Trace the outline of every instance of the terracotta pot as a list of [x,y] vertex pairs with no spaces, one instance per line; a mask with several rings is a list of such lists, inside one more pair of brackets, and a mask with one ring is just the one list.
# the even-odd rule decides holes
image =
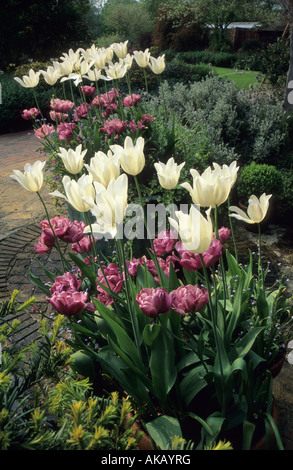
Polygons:
[[279,358],[269,369],[273,378],[276,378],[279,374],[283,366],[285,359],[286,355],[285,351]]
[[132,426],[135,432],[135,436],[137,436],[138,432],[142,432],[143,433],[143,437],[142,438],[138,443],[138,450],[145,450],[149,451],[150,450],[154,450],[151,443],[151,439],[149,435],[141,428],[137,422],[134,422]]
[[[277,404],[275,399],[273,397],[272,408],[272,417],[277,427],[279,426],[279,412]],[[266,436],[264,435],[253,445],[251,450],[266,450]],[[273,433],[272,427],[270,433],[270,438],[269,449],[272,449],[275,444],[276,441],[274,431]]]

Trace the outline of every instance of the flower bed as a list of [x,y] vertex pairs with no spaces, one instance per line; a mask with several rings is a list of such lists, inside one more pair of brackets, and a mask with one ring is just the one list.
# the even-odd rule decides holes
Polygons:
[[[65,201],[78,213],[78,218],[60,217],[50,218],[41,194],[45,161],[25,166],[24,173],[15,170],[13,177],[27,190],[35,192],[43,203],[47,218],[41,224],[37,253],[46,253],[55,248],[59,251],[63,271],[56,274],[47,270],[48,284],[31,277],[45,293],[55,312],[64,316],[71,334],[70,345],[74,351],[74,370],[94,383],[100,371],[112,379],[116,388],[131,400],[139,421],[145,426],[158,448],[170,448],[178,436],[187,442],[192,441],[196,449],[207,449],[228,438],[233,449],[251,449],[259,426],[264,426],[269,433],[272,426],[279,449],[283,446],[272,418],[272,375],[268,369],[287,339],[283,328],[291,318],[291,307],[280,284],[271,289],[265,287],[265,270],[262,263],[261,234],[259,230],[259,254],[256,266],[250,253],[246,268],[239,264],[233,229],[235,219],[259,226],[268,209],[271,195],[250,196],[247,214],[230,204],[230,193],[236,181],[239,168],[236,161],[221,166],[215,162],[201,173],[193,167],[187,181],[180,183],[185,162],[174,160],[176,133],[162,101],[156,113],[151,112],[147,84],[145,98],[131,92],[130,70],[133,59],[143,69],[149,67],[158,76],[164,69],[164,56],[154,59],[147,50],[129,54],[125,42],[100,51],[94,47],[87,50],[69,51],[53,68],[42,74],[50,80],[71,80],[80,91],[81,103],[52,97],[50,116],[56,123],[36,125],[35,133],[42,143],[54,175],[62,175],[62,186],[50,194]],[[21,85],[35,88],[40,71],[20,80]],[[227,209],[229,226],[219,225],[219,207]],[[126,76],[130,94],[123,96],[119,89],[119,79]],[[150,178],[157,178],[160,188],[157,194],[147,190]],[[64,257],[59,247],[59,239],[71,245],[68,257]],[[109,238],[113,242],[112,254],[106,256],[103,248]],[[177,204],[176,192],[184,191],[186,204]],[[135,257],[132,250],[134,241],[141,241],[141,251]],[[230,236],[235,247],[232,254],[224,245]],[[158,193],[167,204],[156,204]],[[168,432],[169,442],[162,440],[162,433]],[[105,88],[101,92],[98,86],[102,81]],[[163,137],[158,131],[164,127],[165,131]]]

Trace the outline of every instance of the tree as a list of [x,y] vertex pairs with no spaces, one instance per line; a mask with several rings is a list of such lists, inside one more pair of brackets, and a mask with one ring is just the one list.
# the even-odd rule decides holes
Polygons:
[[292,112],[293,110],[293,0],[279,0],[279,1],[288,20],[290,27],[290,57],[289,68],[287,78],[285,95],[284,100],[284,110]]
[[8,0],[1,3],[1,12],[2,16],[0,40],[0,66],[4,67],[10,62],[14,62],[18,63],[21,57],[25,55],[36,60],[46,60],[57,55],[67,49],[83,44],[86,45],[89,38],[87,27],[84,19],[91,7],[90,0]]
[[135,44],[138,40],[140,35],[147,33],[151,33],[154,23],[149,13],[144,5],[134,0],[108,0],[103,9],[101,14],[104,27],[105,34],[117,35],[121,41],[129,40],[130,43]]

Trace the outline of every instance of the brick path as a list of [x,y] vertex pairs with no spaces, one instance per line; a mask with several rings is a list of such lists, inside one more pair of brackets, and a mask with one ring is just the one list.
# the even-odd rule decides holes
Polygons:
[[[35,138],[34,133],[24,132],[0,135],[0,163],[1,167],[0,186],[0,218],[1,222],[0,227],[0,303],[9,300],[13,291],[18,289],[17,301],[22,302],[33,296],[36,298],[36,305],[40,312],[46,312],[49,307],[44,294],[34,287],[29,278],[29,270],[32,269],[34,273],[42,277],[43,273],[36,260],[36,254],[34,247],[40,235],[40,221],[45,217],[44,210],[38,196],[25,190],[16,182],[9,177],[15,169],[23,170],[25,163],[43,159],[41,154],[36,151],[40,146],[40,142]],[[13,339],[17,342],[26,343],[36,338],[40,314],[28,312],[18,314],[21,325]],[[53,252],[49,257],[43,257],[42,261],[48,263],[58,263]],[[41,191],[44,198],[49,201],[48,190],[44,187]]]

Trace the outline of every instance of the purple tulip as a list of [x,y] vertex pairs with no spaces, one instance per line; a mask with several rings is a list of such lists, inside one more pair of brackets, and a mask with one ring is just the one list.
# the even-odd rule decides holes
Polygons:
[[50,290],[53,295],[56,292],[77,291],[80,289],[81,284],[82,280],[78,279],[76,275],[69,272],[67,272],[61,276],[55,277],[55,281]]
[[158,237],[153,240],[153,243],[155,251],[158,256],[161,256],[171,252],[177,240],[176,232],[174,231],[170,232],[168,231],[164,231],[160,233],[159,233]]
[[[198,253],[193,253],[185,249],[182,242],[177,242],[175,246],[176,250],[180,254],[181,258],[179,262],[183,268],[189,271],[194,271],[202,268],[202,263],[200,257]],[[211,243],[208,249],[202,253],[203,260],[206,267],[210,267],[214,265],[218,261],[222,255],[222,246],[219,240],[214,238]]]
[[60,292],[56,291],[51,298],[46,297],[56,311],[61,314],[66,316],[70,316],[79,314],[86,306],[87,297],[87,293],[83,292],[71,291],[64,291]]
[[206,288],[201,289],[196,285],[189,285],[185,286],[182,286],[170,293],[172,304],[171,308],[181,315],[187,315],[187,314],[200,311],[209,301],[208,292]]
[[161,314],[166,313],[170,310],[171,304],[171,297],[168,292],[164,289],[160,287],[156,288],[143,288],[140,292],[136,297],[136,301],[139,307],[144,314],[150,317],[154,318]]

